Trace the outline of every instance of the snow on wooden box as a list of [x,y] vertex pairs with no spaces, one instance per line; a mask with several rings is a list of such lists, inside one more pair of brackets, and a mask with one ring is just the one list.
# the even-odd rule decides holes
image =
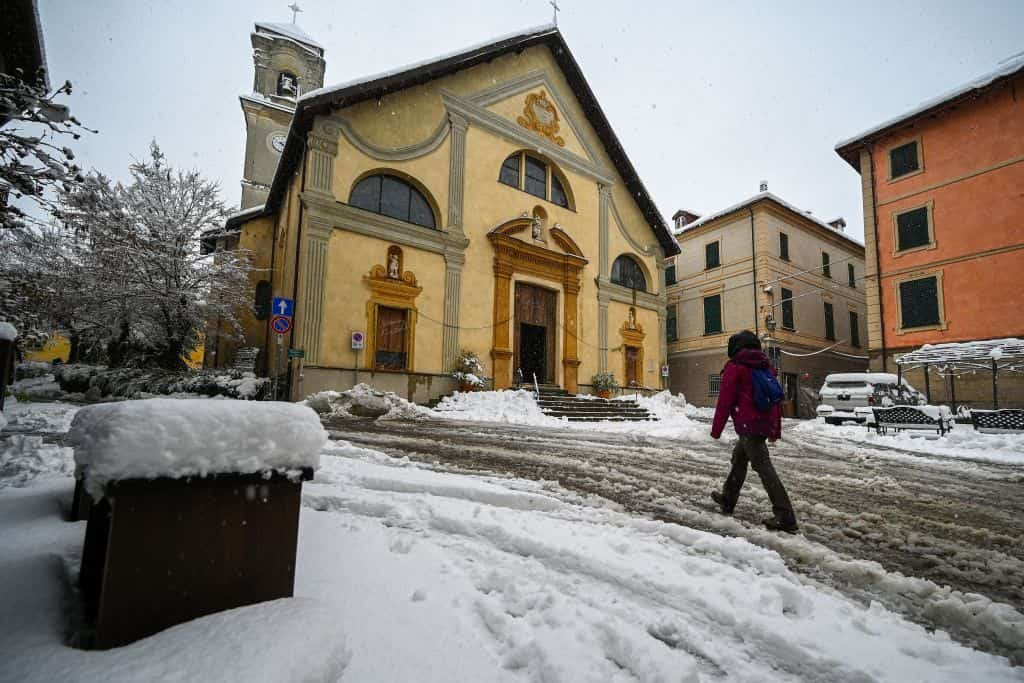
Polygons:
[[88,406],[77,412],[69,433],[69,443],[75,447],[75,462],[84,476],[88,492],[98,499],[107,483],[116,480],[194,477],[227,473],[246,474],[270,472],[298,475],[303,468],[318,468],[320,451],[328,437],[314,411],[302,405],[277,402],[257,402],[209,399],[178,399],[156,398]]

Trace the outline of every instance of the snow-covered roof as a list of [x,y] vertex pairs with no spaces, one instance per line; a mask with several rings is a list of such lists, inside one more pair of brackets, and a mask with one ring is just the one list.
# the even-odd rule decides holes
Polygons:
[[246,474],[270,471],[286,472],[319,465],[319,453],[328,438],[315,411],[299,404],[232,400],[155,398],[93,405],[81,409],[75,416],[68,437],[75,450],[75,462],[84,473],[87,489],[97,498],[108,481],[129,479],[178,478],[224,473]]
[[944,365],[954,369],[990,369],[994,360],[1000,369],[1007,368],[1024,370],[1024,339],[1016,338],[999,339],[924,345],[918,349],[899,357],[896,362],[903,366],[911,365],[918,366],[926,364]]
[[263,29],[292,39],[310,46],[323,50],[323,46],[316,41],[304,31],[296,24],[292,23],[267,22],[255,22],[256,29]]
[[779,205],[783,208],[808,220],[819,225],[830,233],[847,241],[860,248],[864,248],[863,244],[844,233],[837,230],[826,222],[809,213],[798,208],[770,192],[761,192],[736,204],[704,216],[688,224],[678,230],[672,230],[676,236],[681,236],[694,229],[715,220],[763,200],[769,200]]
[[922,103],[910,110],[874,126],[856,135],[841,141],[834,146],[837,151],[908,121],[952,101],[973,93],[984,90],[998,80],[1011,76],[1024,70],[1024,53],[1020,53],[1003,62],[998,68],[974,79],[940,95]]
[[477,51],[494,44],[526,37],[530,37],[558,31],[555,25],[550,23],[513,32],[479,43],[424,60],[408,64],[371,75],[324,87],[306,92],[300,96],[299,101],[306,101],[364,84],[414,71],[437,63],[455,59],[463,55],[469,56]]

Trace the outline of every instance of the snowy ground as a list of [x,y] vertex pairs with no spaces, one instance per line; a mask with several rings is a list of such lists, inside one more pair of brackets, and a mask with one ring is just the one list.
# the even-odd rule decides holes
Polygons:
[[[0,491],[0,620],[0,680],[199,680],[510,681],[901,681],[1024,680],[1024,672],[1002,657],[965,647],[963,641],[994,653],[1024,658],[1020,533],[1024,521],[1019,496],[1000,514],[982,509],[1021,486],[1019,470],[990,464],[880,456],[859,445],[831,454],[813,450],[799,435],[776,451],[779,468],[794,494],[806,538],[767,534],[755,522],[767,505],[759,485],[749,486],[736,520],[710,514],[702,499],[724,471],[725,444],[697,441],[698,422],[689,424],[681,440],[655,434],[657,424],[618,433],[462,422],[339,419],[315,480],[304,488],[295,599],[211,616],[108,653],[83,652],[64,646],[64,600],[85,527],[61,520],[72,493],[64,449],[53,452],[50,464]],[[45,432],[39,444],[60,449],[52,433],[66,430],[73,408],[64,404],[15,405],[0,445],[27,431]],[[939,558],[945,570],[1018,608],[892,570],[900,554]],[[891,499],[903,496],[935,512],[900,511]],[[892,552],[892,562],[864,561],[871,547]],[[959,513],[978,531],[949,533]],[[965,506],[970,491],[984,502]]]
[[827,425],[821,418],[794,423],[793,433],[804,439],[824,439],[887,449],[896,449],[928,457],[955,458],[984,462],[1024,465],[1024,434],[990,434],[977,432],[971,425],[960,424],[954,425],[952,432],[940,437],[936,432],[924,432],[904,431],[896,433],[879,434],[861,425],[846,424],[841,426]]

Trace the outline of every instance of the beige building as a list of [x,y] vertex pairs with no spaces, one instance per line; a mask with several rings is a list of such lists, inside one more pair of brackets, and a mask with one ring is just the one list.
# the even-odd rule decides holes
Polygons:
[[[246,204],[262,200],[231,219],[219,246],[250,248],[259,268],[257,314],[248,320],[245,345],[261,348],[260,369],[286,368],[292,399],[323,389],[346,389],[361,380],[421,402],[453,390],[450,373],[462,348],[480,355],[488,383],[497,388],[512,386],[518,376],[585,392],[594,373],[611,370],[621,382],[657,387],[666,357],[664,266],[679,248],[637,175],[557,28],[548,27],[511,36],[424,64],[297,97],[273,176],[263,175],[263,151],[274,146],[273,124],[247,116]],[[259,24],[254,39],[260,108],[253,115],[274,122],[280,103],[260,88],[279,83],[285,69],[316,86],[316,52],[299,53],[312,70],[304,78],[293,49],[278,62],[263,60]],[[294,328],[277,343],[266,316],[269,295],[295,298]],[[217,364],[231,363],[234,348],[218,343]],[[287,348],[303,351],[304,361],[285,359]],[[284,37],[312,50],[317,45],[294,36]],[[354,348],[353,333],[362,334],[363,348]]]
[[[769,340],[791,405],[786,410],[808,416],[814,410],[810,396],[829,372],[863,371],[867,369],[864,273],[865,247],[845,234],[842,218],[828,224],[772,195],[763,184],[761,194],[704,218],[688,211],[677,212],[672,220],[681,251],[668,270],[669,293],[667,325],[671,389],[697,405],[713,405],[717,399],[719,374],[727,359],[727,337],[746,328]],[[800,402],[801,388],[808,389]]]

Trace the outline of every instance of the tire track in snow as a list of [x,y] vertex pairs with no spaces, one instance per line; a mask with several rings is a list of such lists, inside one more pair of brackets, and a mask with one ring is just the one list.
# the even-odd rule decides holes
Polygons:
[[758,522],[771,508],[754,472],[733,520],[709,512],[708,492],[718,487],[727,470],[730,442],[679,442],[633,434],[588,432],[482,423],[343,420],[328,425],[341,431],[336,436],[360,445],[458,470],[508,473],[518,477],[556,481],[570,491],[601,496],[630,511],[708,531],[739,536],[778,551],[790,567],[813,580],[822,581],[863,602],[878,601],[925,626],[947,630],[961,642],[1024,662],[1024,590],[1018,578],[1024,574],[1024,551],[1018,541],[1024,528],[1024,508],[1013,468],[995,465],[881,457],[862,446],[816,445],[800,440],[780,443],[772,455],[795,503],[805,538],[770,534]]

